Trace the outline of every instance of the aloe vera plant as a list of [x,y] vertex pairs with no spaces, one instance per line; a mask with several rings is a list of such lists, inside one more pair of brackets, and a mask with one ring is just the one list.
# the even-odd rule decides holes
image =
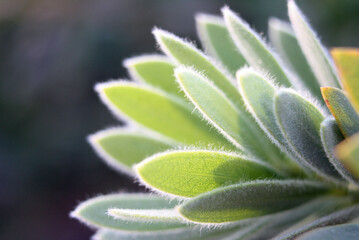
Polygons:
[[128,59],[123,62],[133,81],[122,80],[99,83],[95,88],[103,102],[115,116],[126,122],[127,126],[103,130],[89,136],[88,140],[100,157],[113,168],[132,177],[153,192],[146,194],[114,194],[96,197],[80,204],[70,215],[97,230],[94,239],[108,240],[147,239],[303,239],[359,239],[359,91],[359,49],[349,48],[335,48],[329,55],[293,0],[289,0],[288,5],[290,24],[274,18],[269,20],[269,34],[274,50],[242,19],[227,7],[222,8],[223,17],[201,14],[196,16],[197,28],[204,52],[189,42],[166,31],[157,28],[152,31],[164,55],[147,55]]

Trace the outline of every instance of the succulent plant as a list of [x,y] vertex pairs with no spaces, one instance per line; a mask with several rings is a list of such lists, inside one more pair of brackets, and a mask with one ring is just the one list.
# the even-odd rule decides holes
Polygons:
[[359,239],[359,84],[359,49],[347,48],[335,48],[329,55],[293,0],[288,1],[290,24],[277,19],[269,19],[269,34],[274,50],[243,20],[227,7],[222,8],[223,17],[201,14],[196,16],[197,29],[205,54],[190,42],[155,27],[153,33],[160,48],[166,55],[145,55],[124,60],[124,64],[134,82],[119,80],[96,84],[95,88],[103,102],[115,116],[126,122],[126,126],[104,130],[90,136],[89,141],[96,152],[109,166],[132,177],[149,189],[152,193],[124,193],[101,196],[82,202],[70,215],[98,230],[93,239],[109,240],[146,239],[288,239]]

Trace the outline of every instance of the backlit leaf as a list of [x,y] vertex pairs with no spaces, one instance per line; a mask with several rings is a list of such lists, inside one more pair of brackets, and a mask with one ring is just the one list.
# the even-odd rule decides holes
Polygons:
[[167,152],[152,156],[139,164],[135,167],[138,174],[142,181],[151,187],[166,193],[173,195],[187,197],[193,197],[198,195],[215,189],[219,187],[241,182],[259,179],[268,179],[279,178],[278,174],[270,167],[265,164],[237,154],[217,151],[205,151],[199,150],[187,151],[177,151]]
[[359,49],[355,48],[334,48],[331,52],[334,59],[335,64],[339,72],[341,79],[342,84],[345,91],[348,95],[351,102],[356,109],[359,114],[359,67],[358,69],[359,63]]
[[88,139],[91,145],[96,152],[107,164],[115,169],[133,175],[132,166],[138,163],[145,158],[158,152],[166,150],[175,146],[171,144],[164,139],[153,135],[147,134],[142,131],[123,128],[114,128],[110,129],[104,130],[91,135]]
[[206,14],[197,14],[196,19],[197,31],[200,39],[206,51],[212,56],[220,60],[228,69],[234,76],[237,70],[244,66],[246,62],[243,56],[237,49],[228,31],[222,18]]
[[321,86],[325,87],[327,86],[336,87],[340,87],[339,81],[334,67],[332,61],[327,53],[326,49],[323,47],[315,33],[311,28],[309,24],[304,16],[293,0],[288,0],[288,7],[289,17],[300,46],[309,64]]
[[289,209],[299,205],[326,191],[326,187],[317,182],[293,180],[275,180],[271,181],[257,181],[238,184],[216,189],[208,193],[203,194],[185,202],[177,207],[180,214],[191,221],[206,223],[216,223],[232,221],[261,216]]
[[351,104],[343,91],[337,88],[325,87],[321,88],[323,97],[325,101],[328,108],[336,120],[340,129],[345,137],[351,136],[359,131],[359,116]]
[[96,88],[102,100],[116,116],[128,118],[136,122],[141,125],[153,130],[178,142],[188,144],[202,144],[206,147],[209,143],[221,147],[229,144],[224,138],[214,131],[211,131],[210,127],[204,123],[199,115],[191,113],[193,110],[191,106],[183,100],[149,87],[123,81],[112,82],[97,84]]
[[240,18],[233,12],[227,7],[222,9],[222,10],[227,27],[230,33],[235,44],[243,55],[248,63],[253,67],[258,70],[267,72],[276,78],[277,82],[278,83],[284,86],[289,87],[292,85],[287,75],[278,60],[271,52],[259,35],[253,31],[245,21]]
[[157,55],[145,55],[143,56],[135,57],[124,60],[124,65],[128,70],[132,78],[141,82],[160,88],[165,91],[182,97],[184,95],[180,93],[178,84],[177,84],[173,75],[175,66],[169,59],[163,56]]
[[226,73],[224,69],[217,65],[208,57],[191,44],[168,32],[156,29],[152,32],[155,36],[157,42],[160,46],[163,52],[171,58],[176,62],[185,66],[191,67],[195,67],[195,69],[203,73],[219,88],[235,103],[239,105],[243,104],[240,96],[234,85],[234,81],[230,75]]

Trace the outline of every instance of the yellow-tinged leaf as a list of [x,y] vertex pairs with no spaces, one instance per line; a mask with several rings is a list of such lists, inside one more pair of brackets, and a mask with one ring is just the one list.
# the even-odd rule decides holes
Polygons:
[[356,109],[357,112],[359,112],[359,48],[335,48],[331,50],[331,54],[333,57],[336,66],[339,72],[341,81],[344,89],[348,95],[351,102]]
[[341,142],[336,148],[336,154],[337,156],[342,162],[347,169],[359,179],[359,133]]

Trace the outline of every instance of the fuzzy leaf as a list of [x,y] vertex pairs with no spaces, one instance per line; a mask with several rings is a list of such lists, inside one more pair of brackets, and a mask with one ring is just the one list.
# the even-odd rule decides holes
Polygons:
[[334,59],[335,64],[339,72],[341,79],[342,84],[345,91],[348,95],[351,102],[356,109],[359,114],[359,70],[358,66],[359,66],[359,48],[336,48],[331,51],[331,53]]
[[323,194],[327,189],[322,185],[316,182],[307,181],[285,180],[274,180],[272,181],[257,181],[237,184],[217,189],[208,193],[206,193],[187,201],[177,207],[178,210],[181,215],[191,221],[206,223],[216,223],[232,221],[261,216],[281,211],[292,208],[307,201],[320,194]]
[[359,184],[358,180],[354,177],[352,175],[345,167],[341,161],[336,158],[335,153],[335,148],[338,144],[344,140],[344,137],[339,128],[334,118],[330,116],[331,117],[328,117],[321,123],[321,127],[320,131],[322,143],[325,150],[327,156],[331,163],[335,168],[342,176],[342,177],[351,182],[354,183]]
[[298,240],[336,240],[340,239],[351,240],[355,240],[359,239],[359,225],[355,224],[344,224],[342,225],[337,225],[329,227],[324,227],[313,230],[309,232],[298,238]]
[[174,222],[156,222],[146,223],[132,219],[132,221],[128,220],[115,219],[106,215],[109,208],[134,209],[170,209],[179,204],[175,201],[169,201],[156,196],[143,194],[113,194],[111,195],[101,196],[86,201],[80,204],[71,214],[71,216],[79,220],[92,227],[119,230],[125,230],[130,231],[134,230],[139,231],[151,231],[169,229],[177,228],[186,226],[185,224]]
[[336,149],[336,154],[348,171],[355,175],[357,179],[358,182],[359,179],[359,133],[347,139],[339,144]]
[[145,55],[124,60],[124,65],[128,70],[132,78],[136,80],[140,81],[161,89],[165,91],[182,97],[184,94],[180,93],[178,84],[176,83],[173,75],[175,66],[169,59],[163,56],[157,55]]
[[278,240],[292,240],[296,239],[303,234],[317,228],[321,227],[330,226],[346,223],[359,216],[359,206],[357,205],[341,210],[337,211],[331,214],[315,220],[291,232],[286,234],[282,234],[275,238],[273,239]]
[[225,95],[209,81],[199,74],[189,69],[181,69],[175,69],[175,74],[182,88],[186,95],[207,120],[224,136],[238,148],[245,151],[249,151],[253,155],[260,159],[267,161],[278,167],[283,167],[283,162],[284,160],[279,151],[263,133],[256,123],[249,118],[248,113],[237,108]]
[[173,209],[127,209],[115,208],[112,208],[108,209],[107,214],[115,219],[118,219],[126,221],[135,221],[148,223],[161,222],[165,222],[172,223],[174,222],[181,223],[184,221],[183,220],[177,212]]
[[201,228],[196,226],[179,228],[172,230],[153,231],[149,232],[129,231],[111,231],[103,229],[97,232],[93,239],[96,240],[160,240],[191,240],[208,239],[213,240],[218,239],[222,239],[222,237],[227,235],[237,229],[246,229],[248,226],[249,220],[248,223],[237,223],[229,224],[220,228]]
[[168,149],[175,146],[169,144],[165,139],[162,139],[153,135],[146,134],[143,132],[129,129],[119,128],[113,128],[98,132],[88,137],[88,139],[91,145],[96,152],[107,164],[115,169],[133,175],[132,166],[138,163],[147,157],[154,154]]
[[321,100],[322,98],[320,90],[320,86],[309,65],[300,47],[297,39],[289,23],[280,20],[275,18],[271,18],[269,22],[269,36],[271,41],[276,49],[285,61],[283,63],[285,64],[299,76],[302,83],[317,99]]
[[206,14],[198,14],[196,18],[197,31],[202,44],[207,52],[212,56],[220,60],[227,69],[234,75],[238,69],[244,66],[246,62],[243,56],[237,49],[228,31],[222,18]]
[[353,135],[359,131],[359,115],[350,103],[348,99],[343,91],[339,89],[328,87],[321,88],[323,97],[326,103],[328,108],[336,120],[340,129],[345,137],[348,137]]
[[237,154],[215,151],[210,151],[195,150],[191,151],[175,151],[162,153],[149,158],[139,164],[135,167],[138,174],[142,181],[151,187],[171,195],[187,197],[193,197],[220,187],[240,182],[249,181],[259,179],[268,179],[279,178],[275,171],[264,163],[249,159]]
[[175,61],[180,64],[190,67],[195,67],[197,70],[202,72],[219,88],[235,103],[239,105],[243,104],[242,100],[239,94],[234,85],[234,82],[229,75],[225,73],[224,69],[222,69],[200,51],[196,47],[191,44],[168,32],[159,29],[155,29],[153,32],[154,35],[163,52],[170,57]]
[[279,90],[275,98],[275,111],[279,126],[283,134],[294,151],[300,156],[303,163],[304,163],[314,171],[324,177],[332,179],[339,176],[331,164],[326,156],[321,143],[320,132],[320,125],[324,118],[323,114],[319,111],[317,107],[293,91],[288,89]]
[[227,27],[230,33],[235,44],[243,55],[248,63],[253,67],[258,70],[267,72],[276,78],[277,82],[282,85],[288,87],[292,85],[287,75],[278,60],[271,52],[259,35],[253,31],[245,21],[240,18],[233,12],[227,7],[222,9],[222,10]]
[[250,239],[271,239],[279,233],[284,231],[288,228],[290,232],[292,226],[301,221],[306,221],[311,215],[316,214],[323,212],[333,211],[336,207],[341,206],[348,204],[348,200],[346,198],[334,197],[320,197],[292,209],[287,210],[279,213],[270,215],[263,217],[268,223],[261,226],[255,230]]
[[288,0],[288,7],[289,17],[301,48],[309,64],[321,86],[340,87],[339,80],[332,62],[324,47],[323,47],[315,33],[311,28],[308,22],[295,3],[294,0]]
[[187,144],[202,144],[206,146],[209,144],[217,144],[214,146],[224,146],[229,143],[221,136],[214,131],[211,131],[210,127],[204,123],[199,115],[192,113],[192,107],[183,100],[179,98],[173,97],[162,92],[148,87],[122,81],[112,82],[97,84],[96,88],[103,102],[118,116],[124,116],[142,125],[179,142]]
[[[244,69],[237,72],[237,77],[239,90],[242,96],[248,110],[256,120],[259,125],[262,129],[273,142],[284,152],[294,160],[298,162],[297,157],[290,151],[288,151],[288,145],[277,124],[276,117],[274,111],[274,96],[277,90],[272,83],[271,83],[264,77],[250,69]],[[296,164],[292,163],[292,165],[298,166]]]

